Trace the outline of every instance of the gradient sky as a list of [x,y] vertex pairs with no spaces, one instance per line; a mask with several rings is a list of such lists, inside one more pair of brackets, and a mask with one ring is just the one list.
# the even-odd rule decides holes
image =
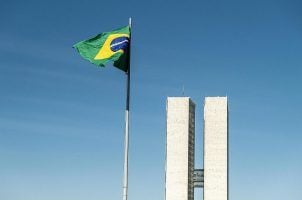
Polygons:
[[[301,200],[302,160],[302,95],[301,91],[302,77],[302,4],[300,0],[259,0],[165,1],[161,0],[145,1],[84,1],[34,0],[16,1],[0,2],[0,96],[0,200],[120,200],[122,195],[125,90],[125,74],[110,64],[105,68],[98,68],[81,58],[72,48],[73,44],[103,31],[108,31],[126,25],[129,17],[133,18],[130,157],[129,170],[129,200],[164,200],[165,132],[165,106],[167,96],[181,96],[184,85],[186,96],[190,96],[196,104],[196,168],[202,167],[203,100],[205,96],[228,96],[230,113],[230,200],[283,199]],[[201,199],[202,190],[198,190],[196,199]]]

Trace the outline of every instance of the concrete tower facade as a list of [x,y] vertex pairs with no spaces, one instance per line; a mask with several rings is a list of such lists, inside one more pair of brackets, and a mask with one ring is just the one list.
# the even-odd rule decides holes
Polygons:
[[205,97],[204,114],[204,200],[228,200],[228,108],[227,97]]
[[166,183],[165,200],[194,200],[194,188],[204,188],[204,200],[228,200],[228,106],[227,97],[206,97],[204,105],[204,169],[194,169],[194,162],[195,136],[195,104],[191,101],[189,97],[169,97],[167,101],[167,120],[166,163]]
[[169,97],[167,100],[167,111],[166,154],[166,172],[165,195],[165,200],[194,200],[194,189],[193,176],[194,172],[195,130],[195,105],[189,97]]

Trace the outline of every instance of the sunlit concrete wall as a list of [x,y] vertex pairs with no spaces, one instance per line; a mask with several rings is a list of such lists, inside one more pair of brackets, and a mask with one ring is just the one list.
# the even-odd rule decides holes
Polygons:
[[167,126],[166,139],[166,168],[165,199],[168,200],[193,200],[194,198],[193,178],[194,168],[194,152],[195,130],[195,104],[191,101],[189,97],[168,97],[167,102]]
[[204,114],[204,200],[228,200],[228,108],[227,97],[205,97]]

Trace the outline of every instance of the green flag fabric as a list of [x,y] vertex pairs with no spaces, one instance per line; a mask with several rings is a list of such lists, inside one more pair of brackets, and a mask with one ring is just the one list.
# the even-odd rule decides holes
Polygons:
[[110,32],[101,33],[91,38],[77,43],[73,46],[79,53],[83,58],[98,66],[103,67],[109,61],[114,61],[113,65],[118,68],[126,72],[127,72],[128,68],[129,51],[130,41],[130,27],[126,26],[119,29],[114,30]]

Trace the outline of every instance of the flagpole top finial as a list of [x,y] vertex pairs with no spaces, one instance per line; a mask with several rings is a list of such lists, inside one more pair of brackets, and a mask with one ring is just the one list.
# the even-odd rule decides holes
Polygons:
[[130,16],[129,18],[129,26],[131,29],[132,22],[132,18]]

